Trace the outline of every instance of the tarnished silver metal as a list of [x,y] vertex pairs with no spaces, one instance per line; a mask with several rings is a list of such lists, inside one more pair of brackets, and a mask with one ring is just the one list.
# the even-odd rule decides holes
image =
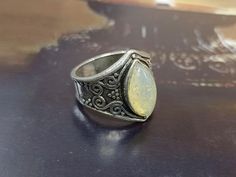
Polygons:
[[135,114],[127,100],[127,95],[125,94],[128,88],[126,80],[128,72],[133,63],[138,60],[145,65],[151,70],[151,63],[149,54],[145,52],[131,49],[133,50],[119,51],[103,54],[92,58],[87,60],[74,68],[71,73],[71,76],[74,81],[76,90],[76,97],[79,102],[83,105],[87,107],[102,113],[112,116],[112,117],[128,121],[143,122],[149,118]]

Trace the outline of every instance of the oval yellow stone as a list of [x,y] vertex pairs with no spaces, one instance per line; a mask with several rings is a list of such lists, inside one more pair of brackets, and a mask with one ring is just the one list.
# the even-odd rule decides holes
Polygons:
[[128,73],[127,78],[127,91],[128,101],[131,108],[137,115],[141,116],[146,118],[150,116],[153,111],[155,107],[157,94],[157,90],[154,78],[151,70],[144,64],[136,60],[132,65]]

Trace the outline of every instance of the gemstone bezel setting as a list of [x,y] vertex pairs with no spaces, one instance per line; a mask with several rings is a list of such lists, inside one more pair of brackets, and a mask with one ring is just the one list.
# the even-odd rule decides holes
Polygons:
[[150,116],[154,109],[156,104],[157,90],[155,80],[152,72],[149,65],[148,65],[144,62],[137,59],[135,59],[132,63],[130,68],[125,79],[124,90],[124,94],[128,105],[133,112],[139,116],[144,117],[142,118],[146,119]]

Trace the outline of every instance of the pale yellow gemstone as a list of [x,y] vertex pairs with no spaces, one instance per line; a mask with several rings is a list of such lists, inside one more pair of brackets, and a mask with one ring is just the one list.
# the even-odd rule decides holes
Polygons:
[[128,74],[127,83],[127,93],[129,105],[130,105],[132,110],[138,115],[146,118],[150,116],[153,111],[155,107],[157,94],[157,90],[154,78],[152,73],[150,69],[144,64],[138,61],[135,61]]

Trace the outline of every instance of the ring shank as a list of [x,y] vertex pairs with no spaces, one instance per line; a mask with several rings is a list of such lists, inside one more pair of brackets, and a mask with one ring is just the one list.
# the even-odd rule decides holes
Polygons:
[[75,74],[79,77],[87,77],[95,75],[105,70],[118,61],[123,54],[116,54],[112,55],[103,57],[100,57],[90,62],[83,65],[76,70]]
[[76,67],[72,70],[71,75],[72,79],[76,80],[87,81],[91,81],[97,78],[101,77],[105,75],[114,69],[118,65],[120,65],[122,60],[120,60],[124,55],[127,52],[125,51],[120,51],[116,52],[108,53],[101,55],[97,56],[88,60],[87,60]]

